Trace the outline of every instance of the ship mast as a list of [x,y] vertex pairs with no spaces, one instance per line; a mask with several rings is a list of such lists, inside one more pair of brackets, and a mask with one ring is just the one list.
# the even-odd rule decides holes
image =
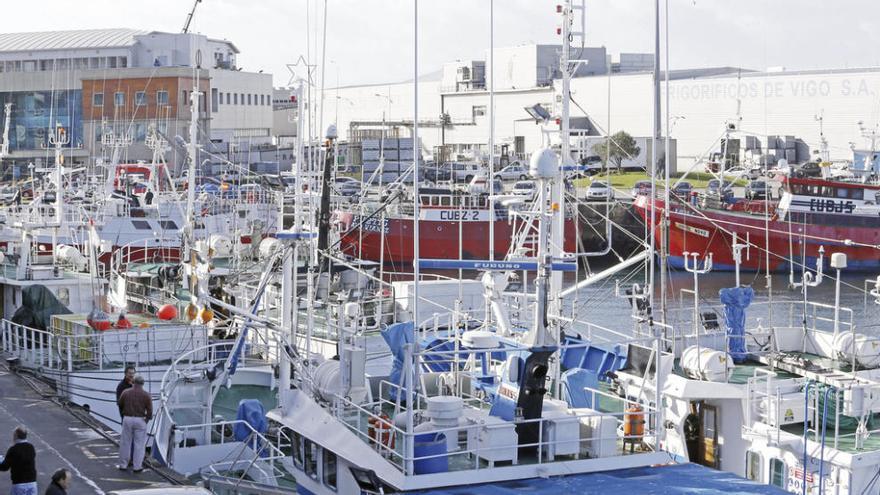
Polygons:
[[186,228],[185,233],[187,246],[190,250],[193,246],[194,240],[195,223],[194,216],[196,186],[195,181],[197,165],[198,143],[198,119],[200,98],[202,94],[199,90],[198,85],[198,77],[196,76],[193,89],[190,95],[191,117],[189,129],[190,141],[187,147],[189,158],[189,163],[187,174],[187,186]]

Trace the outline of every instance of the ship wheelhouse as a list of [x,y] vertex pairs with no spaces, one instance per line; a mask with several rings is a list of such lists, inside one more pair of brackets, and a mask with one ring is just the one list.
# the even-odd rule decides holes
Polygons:
[[791,222],[846,227],[880,227],[880,186],[855,182],[834,181],[812,178],[785,178],[782,186],[784,192],[780,201],[780,210],[786,213],[785,219]]

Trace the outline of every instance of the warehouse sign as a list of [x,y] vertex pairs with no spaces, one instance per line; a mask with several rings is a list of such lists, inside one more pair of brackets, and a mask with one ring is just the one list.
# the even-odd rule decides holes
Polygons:
[[674,84],[670,86],[670,97],[679,100],[740,99],[754,98],[821,97],[871,97],[877,93],[878,82],[863,78],[851,79],[835,79],[827,78],[813,79],[797,77],[792,77],[785,80],[766,80],[759,78],[752,80],[705,82],[689,84]]

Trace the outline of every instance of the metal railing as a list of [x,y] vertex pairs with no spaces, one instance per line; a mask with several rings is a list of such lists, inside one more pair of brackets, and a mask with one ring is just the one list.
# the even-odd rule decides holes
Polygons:
[[[484,413],[475,418],[473,424],[444,428],[430,428],[410,434],[376,412],[394,407],[396,403],[384,398],[370,404],[356,404],[345,398],[338,398],[337,418],[364,442],[371,445],[390,462],[405,474],[412,476],[415,463],[439,458],[462,459],[458,464],[450,462],[450,471],[488,469],[482,461],[503,460],[520,463],[519,450],[525,448],[534,448],[534,457],[527,458],[527,463],[543,464],[580,458],[595,450],[601,450],[600,442],[614,441],[614,456],[639,454],[654,451],[650,446],[656,439],[656,433],[649,426],[653,423],[648,418],[656,413],[655,409],[638,402],[618,397],[603,391],[586,387],[585,391],[591,394],[595,405],[602,397],[607,401],[617,401],[619,411],[603,411],[572,412],[559,416],[530,419],[517,418],[512,421],[482,422],[490,416]],[[571,438],[548,438],[548,426],[567,422],[581,424],[590,422],[591,418],[599,420],[615,418],[615,435],[604,435],[600,425],[598,434]],[[411,454],[416,437],[441,433],[456,438],[464,437],[468,439],[463,448],[457,440],[458,450],[438,454],[424,455]],[[504,445],[482,445],[481,436],[491,429],[504,429],[511,433],[511,443]],[[538,437],[536,442],[518,444],[515,430],[534,424]],[[638,422],[644,421],[644,434],[625,434],[622,427],[632,413],[639,417]],[[390,431],[395,441],[382,441],[375,433],[371,435],[368,425],[372,424],[386,424],[386,431]],[[393,388],[404,394],[403,387],[384,381],[379,388]],[[415,394],[417,410],[427,399],[427,395]],[[472,404],[480,399],[465,398],[466,407],[477,410]],[[643,408],[636,413],[625,410],[633,404]],[[632,452],[627,453],[626,446],[632,444]]]
[[207,341],[207,332],[204,326],[178,325],[163,325],[147,330],[139,328],[125,329],[112,329],[104,332],[90,331],[82,334],[66,335],[55,332],[35,329],[3,319],[0,323],[0,345],[5,352],[19,358],[24,366],[41,369],[71,372],[78,369],[95,369],[102,370],[106,367],[116,368],[124,364],[139,365],[169,361],[193,344]]

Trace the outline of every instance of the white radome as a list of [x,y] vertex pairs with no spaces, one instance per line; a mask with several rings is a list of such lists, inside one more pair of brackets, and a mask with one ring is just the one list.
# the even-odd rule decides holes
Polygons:
[[551,179],[555,178],[558,172],[559,162],[557,155],[549,148],[543,148],[533,153],[530,160],[529,172],[532,178],[537,179]]

